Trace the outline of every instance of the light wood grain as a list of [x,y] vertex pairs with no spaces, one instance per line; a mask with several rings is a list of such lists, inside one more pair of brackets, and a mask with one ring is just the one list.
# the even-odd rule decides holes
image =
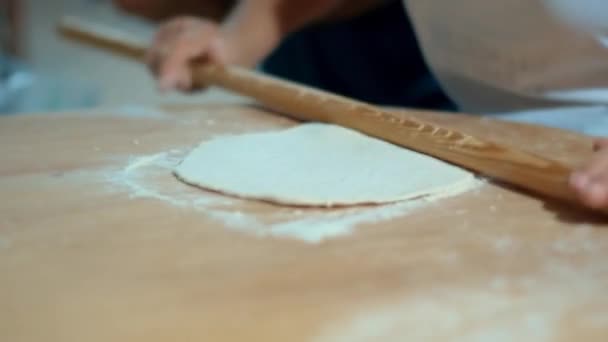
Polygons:
[[[546,156],[540,156],[510,145],[498,144],[467,134],[449,127],[432,124],[414,115],[422,112],[414,110],[404,111],[399,115],[368,104],[271,77],[237,67],[225,67],[206,65],[193,67],[193,78],[198,86],[215,85],[252,97],[268,107],[300,120],[328,122],[354,129],[378,138],[431,155],[490,177],[519,187],[534,193],[579,205],[577,197],[567,184],[572,169]],[[133,57],[140,58],[145,54],[146,44],[131,38],[126,34],[96,25],[91,25],[76,18],[65,18],[60,27],[61,31],[68,36]]]
[[[604,321],[608,306],[605,294],[608,287],[608,227],[575,208],[541,201],[493,184],[386,219],[354,227],[351,234],[313,245],[294,239],[256,236],[253,229],[237,228],[213,217],[215,210],[202,210],[135,193],[126,185],[115,184],[111,175],[127,167],[135,158],[177,149],[185,152],[203,140],[217,135],[282,129],[296,123],[252,108],[233,106],[174,106],[165,108],[166,115],[131,116],[128,111],[113,110],[0,118],[0,335],[2,341],[28,342],[78,342],[235,341],[300,342],[378,341],[377,334],[384,340],[447,341],[485,336],[503,336],[520,341],[604,341],[608,331]],[[589,156],[589,139],[571,133],[465,116],[423,115],[434,124],[449,125],[493,142],[529,148],[540,155],[551,155],[565,164],[575,165]],[[169,197],[185,198],[211,195],[183,185],[167,171],[154,177],[138,174],[145,185],[163,190]],[[262,203],[235,200],[227,209],[269,223],[291,210]],[[335,221],[330,217],[309,221],[310,229],[318,229]],[[324,217],[315,209],[301,211],[299,219]]]

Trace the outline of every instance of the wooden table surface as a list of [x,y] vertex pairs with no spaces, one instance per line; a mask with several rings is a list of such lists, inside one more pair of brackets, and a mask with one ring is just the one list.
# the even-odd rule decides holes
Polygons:
[[[287,208],[225,197],[182,185],[169,171],[194,144],[216,135],[280,129],[294,124],[289,120],[249,106],[218,105],[107,109],[87,112],[6,117],[0,118],[0,340],[13,342],[232,341],[606,341],[608,334],[608,227],[603,219],[487,182],[459,196],[424,203],[332,210]],[[590,155],[590,139],[572,133],[458,115],[425,117],[476,135],[529,150],[575,165]]]

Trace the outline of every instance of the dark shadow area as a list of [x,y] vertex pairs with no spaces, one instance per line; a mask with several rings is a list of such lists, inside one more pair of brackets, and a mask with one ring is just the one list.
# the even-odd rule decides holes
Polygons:
[[507,189],[539,199],[543,202],[543,209],[554,214],[556,219],[561,222],[571,224],[584,224],[605,225],[608,229],[608,211],[604,212],[597,211],[583,206],[582,204],[566,202],[544,197],[535,193],[495,180],[490,180],[494,184]]
[[570,224],[591,224],[596,225],[596,228],[608,228],[608,212],[604,213],[585,208],[584,207],[557,201],[546,200],[543,205],[544,209],[555,214],[558,221]]

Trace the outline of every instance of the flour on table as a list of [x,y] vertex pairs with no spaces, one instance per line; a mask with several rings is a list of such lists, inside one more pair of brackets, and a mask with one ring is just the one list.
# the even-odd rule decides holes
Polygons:
[[[501,273],[501,269],[491,269],[477,280],[461,284],[456,280],[451,283],[438,283],[415,291],[405,290],[403,298],[392,298],[382,303],[370,303],[350,312],[343,318],[329,322],[313,342],[431,341],[483,342],[532,341],[544,342],[572,340],[560,336],[564,324],[574,329],[584,327],[581,331],[589,336],[606,336],[608,302],[602,296],[608,284],[602,276],[608,272],[608,266],[603,263],[595,263],[590,260],[598,260],[605,246],[599,244],[593,249],[586,248],[584,237],[590,238],[590,230],[580,227],[566,239],[578,253],[576,261],[554,254],[551,246],[537,247],[544,256],[543,262],[530,274]],[[469,267],[465,262],[454,267]]]
[[470,172],[425,155],[405,149],[342,127],[328,124],[309,123],[282,131],[219,137],[202,143],[189,154],[175,169],[175,174],[186,183],[238,197],[263,200],[280,204],[310,206],[336,206],[389,203],[446,192],[465,183],[470,183],[474,177]]
[[184,158],[186,151],[181,149],[173,149],[169,151],[146,155],[132,156],[119,169],[110,169],[102,171],[108,191],[126,191],[131,199],[138,200],[143,199],[159,201],[175,207],[200,212],[204,217],[221,223],[224,228],[260,237],[273,237],[299,240],[308,243],[320,243],[327,240],[346,237],[354,233],[357,227],[366,224],[375,224],[404,216],[426,207],[437,205],[439,199],[456,196],[464,192],[480,189],[483,182],[473,178],[470,182],[442,193],[409,201],[387,204],[380,206],[367,206],[348,208],[335,208],[330,210],[317,208],[283,209],[275,210],[262,217],[257,211],[244,208],[244,201],[223,196],[184,185],[175,179],[171,172]]

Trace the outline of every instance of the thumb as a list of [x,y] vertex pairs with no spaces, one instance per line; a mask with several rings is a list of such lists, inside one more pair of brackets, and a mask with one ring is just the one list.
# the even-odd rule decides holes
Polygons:
[[593,147],[595,151],[608,147],[608,138],[596,138],[593,143]]
[[231,59],[225,42],[221,37],[214,37],[210,43],[208,55],[209,61],[214,64],[224,65],[229,64]]

